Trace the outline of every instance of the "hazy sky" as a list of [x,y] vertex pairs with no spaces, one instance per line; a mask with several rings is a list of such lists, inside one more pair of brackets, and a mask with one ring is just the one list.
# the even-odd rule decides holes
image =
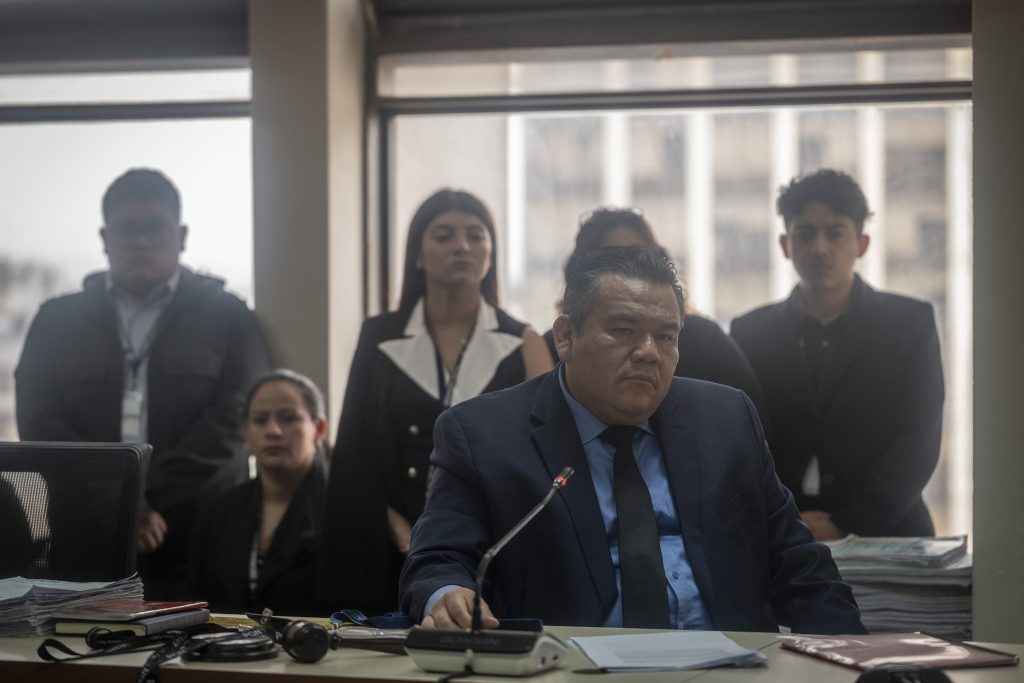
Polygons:
[[[154,167],[168,175],[181,191],[183,219],[191,228],[183,260],[189,266],[225,277],[228,288],[252,302],[252,241],[251,124],[248,119],[212,119],[121,122],[2,125],[0,133],[0,255],[17,260],[30,260],[57,266],[69,287],[76,289],[83,275],[107,265],[97,231],[103,222],[99,205],[103,192],[113,179],[131,167]],[[0,77],[0,104],[232,100],[249,98],[250,76],[248,69],[203,72],[91,74]]]
[[151,167],[163,171],[177,185],[182,196],[183,221],[191,228],[182,261],[192,267],[209,271],[227,279],[229,288],[251,301],[252,281],[251,123],[246,119],[17,125],[0,127],[0,206],[0,235],[3,254],[16,260],[29,259],[59,266],[75,285],[86,272],[106,267],[106,261],[97,231],[102,223],[100,200],[110,182],[130,167]]

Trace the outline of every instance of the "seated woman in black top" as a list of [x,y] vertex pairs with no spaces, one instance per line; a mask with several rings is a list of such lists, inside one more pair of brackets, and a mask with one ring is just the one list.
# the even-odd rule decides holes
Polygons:
[[318,604],[314,597],[316,578],[316,546],[319,538],[326,485],[326,444],[327,424],[322,394],[311,380],[290,370],[276,370],[260,378],[249,390],[245,406],[245,432],[247,444],[256,461],[258,477],[230,491],[210,505],[193,538],[189,577],[192,597],[207,600],[214,611],[231,612],[260,611],[267,606],[280,615],[324,614],[331,607]]
[[[712,320],[688,310],[684,314],[683,327],[679,335],[679,360],[674,374],[678,376],[709,381],[734,387],[744,391],[755,404],[766,430],[762,389],[747,359],[734,341]],[[641,213],[632,209],[598,208],[582,219],[573,255],[611,246],[637,246],[667,258],[667,253],[656,241],[651,227]],[[543,335],[553,357],[557,358],[552,331]]]

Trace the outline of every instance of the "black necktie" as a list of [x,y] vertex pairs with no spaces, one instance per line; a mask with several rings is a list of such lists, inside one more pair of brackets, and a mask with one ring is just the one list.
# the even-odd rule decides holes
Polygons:
[[670,628],[667,587],[656,520],[650,494],[635,461],[632,444],[636,427],[610,426],[600,435],[601,439],[615,446],[616,450],[613,463],[614,487],[618,521],[618,541],[621,581],[623,625],[627,627]]

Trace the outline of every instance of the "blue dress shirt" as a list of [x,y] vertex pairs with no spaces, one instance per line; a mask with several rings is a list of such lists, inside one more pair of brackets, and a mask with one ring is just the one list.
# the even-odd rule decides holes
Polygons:
[[[696,584],[687,558],[677,510],[673,500],[659,443],[649,424],[646,420],[636,431],[633,447],[638,467],[650,493],[659,533],[661,551],[667,584],[670,622],[674,629],[710,630],[712,626]],[[618,594],[615,602],[603,625],[607,627],[622,627],[621,576],[619,559],[617,511],[614,492],[613,461],[616,447],[598,438],[608,425],[572,397],[565,383],[563,366],[558,369],[561,389],[575,421],[582,443],[601,511],[615,575]]]

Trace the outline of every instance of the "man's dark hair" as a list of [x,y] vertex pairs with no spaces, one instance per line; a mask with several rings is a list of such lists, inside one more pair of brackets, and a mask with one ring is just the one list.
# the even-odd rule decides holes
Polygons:
[[609,247],[574,255],[566,266],[565,273],[566,283],[562,306],[563,313],[568,316],[572,329],[580,331],[592,306],[602,275],[615,275],[628,279],[669,286],[673,289],[681,320],[685,309],[684,294],[676,275],[676,269],[667,259],[658,257],[639,247]]
[[181,204],[179,192],[172,182],[162,173],[153,169],[135,168],[129,170],[113,181],[107,189],[102,200],[102,212],[105,223],[109,223],[114,209],[124,201],[135,200],[155,200],[164,203],[172,212],[175,222],[180,222]]
[[863,232],[864,223],[871,214],[864,194],[860,187],[852,177],[841,171],[830,169],[822,169],[812,173],[794,178],[788,185],[781,187],[776,205],[778,214],[782,216],[784,223],[788,227],[793,220],[803,212],[810,203],[815,201],[822,202],[834,212],[853,220],[858,235]]
[[400,310],[410,310],[426,293],[426,280],[424,271],[415,264],[422,250],[423,238],[430,224],[441,214],[451,211],[468,213],[479,219],[489,233],[492,245],[489,269],[481,284],[481,294],[486,302],[497,308],[499,301],[497,271],[497,257],[498,247],[494,219],[485,204],[477,197],[465,191],[445,188],[435,192],[422,203],[412,218],[408,233],[399,306]]

